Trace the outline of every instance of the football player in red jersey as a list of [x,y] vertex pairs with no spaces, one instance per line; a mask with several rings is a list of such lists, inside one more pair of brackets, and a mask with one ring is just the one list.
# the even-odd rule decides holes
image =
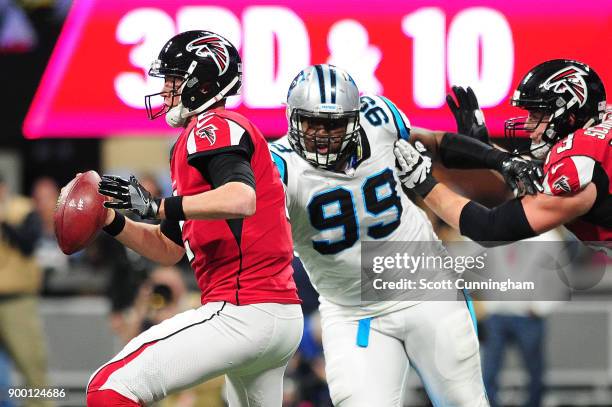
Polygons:
[[[424,198],[425,203],[450,225],[471,239],[492,245],[526,239],[564,224],[580,239],[593,245],[610,248],[608,242],[612,240],[612,185],[609,180],[612,176],[612,164],[610,153],[612,138],[612,115],[606,113],[606,99],[604,85],[593,69],[578,61],[558,59],[545,62],[533,68],[521,81],[511,100],[511,104],[527,111],[527,117],[506,120],[506,135],[513,136],[520,131],[526,132],[531,140],[530,152],[536,159],[544,159],[544,177],[539,193],[511,200],[497,207],[490,209],[455,193],[432,177],[428,158],[421,155],[413,146],[401,141],[396,144],[395,152],[400,165],[400,171],[405,186],[412,188]],[[436,134],[434,143],[428,143],[427,147],[439,152],[443,162],[463,160],[469,162],[495,161],[503,152],[472,138]],[[450,141],[455,141],[450,149]]]
[[[95,372],[90,379],[87,392],[87,406],[141,406],[161,399],[169,393],[204,381],[222,374],[226,375],[228,401],[231,406],[282,406],[282,379],[286,365],[299,344],[303,323],[300,304],[292,274],[293,243],[286,214],[284,190],[263,136],[249,120],[239,114],[225,110],[225,97],[237,94],[241,85],[241,62],[237,50],[223,37],[208,31],[187,31],[167,41],[148,74],[165,79],[164,89],[159,93],[145,97],[150,119],[165,115],[168,125],[183,129],[171,152],[170,164],[173,196],[160,199],[154,198],[132,177],[128,180],[112,176],[102,176],[99,192],[111,197],[105,231],[133,250],[162,264],[174,264],[187,254],[202,294],[200,308],[185,312],[156,325],[129,342],[121,352]],[[132,210],[144,218],[159,218],[163,221],[159,226],[133,222],[117,212],[117,208]],[[161,110],[153,112],[154,96],[164,98]]]

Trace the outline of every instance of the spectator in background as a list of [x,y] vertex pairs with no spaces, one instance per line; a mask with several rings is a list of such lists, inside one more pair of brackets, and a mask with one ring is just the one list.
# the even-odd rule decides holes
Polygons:
[[35,45],[37,41],[37,35],[33,26],[24,10],[14,1],[10,0],[0,0],[0,54],[11,53],[17,53],[26,52],[32,49]]
[[[176,267],[156,267],[140,287],[132,306],[124,313],[124,317],[117,333],[125,343],[151,327],[179,313],[189,309],[199,302],[199,292],[194,296],[192,302],[188,296],[187,289],[180,270]],[[223,377],[221,376],[194,387],[172,395],[159,402],[160,407],[223,407],[222,390],[224,382]]]
[[[23,377],[25,388],[41,388],[47,386],[47,366],[45,344],[41,322],[38,311],[38,300],[37,296],[40,286],[40,269],[33,256],[34,250],[42,230],[40,217],[35,212],[31,201],[25,197],[12,195],[0,174],[0,340]],[[27,399],[24,405],[30,407],[51,405],[47,402],[34,399]]]
[[52,273],[66,273],[69,267],[68,258],[60,249],[57,243],[54,231],[54,216],[57,200],[59,196],[59,188],[56,182],[52,178],[46,177],[42,177],[35,181],[32,191],[32,197],[35,209],[41,221],[42,231],[40,238],[35,246],[35,257],[43,273],[43,292],[47,292],[45,283]]
[[11,378],[12,363],[5,349],[0,345],[0,407],[14,407],[15,405],[12,400],[8,396],[8,389],[12,387]]
[[302,301],[302,309],[304,316],[308,316],[312,313],[318,310],[319,305],[318,294],[312,285],[304,268],[299,258],[295,256],[292,263],[294,270],[294,278],[298,290],[299,296]]
[[[135,299],[141,286],[151,272],[155,268],[156,264],[120,243],[106,234],[101,233],[95,245],[87,250],[97,252],[95,256],[103,263],[109,266],[111,274],[107,289],[107,295],[111,302],[110,324],[114,332],[124,340],[126,336],[126,326],[129,325]],[[147,188],[152,193],[162,195],[160,186],[153,175],[144,173],[141,177],[141,184]],[[156,220],[140,220],[132,212],[125,214],[130,218],[139,222],[154,223],[160,223]]]
[[180,272],[176,267],[158,267],[152,271],[150,275],[139,288],[134,302],[125,316],[124,322],[118,334],[125,343],[147,329],[189,308],[186,303],[186,288]]
[[[485,316],[482,323],[484,327],[483,360],[483,376],[491,407],[497,407],[503,405],[498,398],[498,377],[503,368],[504,357],[509,345],[516,344],[524,366],[528,374],[527,396],[523,406],[528,407],[541,407],[544,393],[545,351],[546,317],[561,303],[557,301],[539,301],[535,300],[515,301],[484,301],[479,303],[484,307]],[[511,268],[517,280],[534,281],[538,287],[543,283],[551,290],[557,290],[553,281],[540,281],[549,277],[538,271],[545,270],[555,262],[559,264],[567,264],[567,257],[562,248],[563,237],[558,231],[554,230],[531,239],[489,252],[488,265],[498,270]]]
[[292,377],[297,385],[299,397],[296,406],[303,407],[313,406],[320,407],[331,407],[332,403],[326,379],[325,366],[323,351],[322,338],[321,317],[319,311],[314,311],[305,318],[304,330],[302,340],[288,371],[289,376]]

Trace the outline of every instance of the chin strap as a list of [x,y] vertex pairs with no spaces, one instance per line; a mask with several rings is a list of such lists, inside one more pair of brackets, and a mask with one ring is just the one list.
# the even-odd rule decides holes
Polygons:
[[[183,105],[180,99],[178,105],[174,106],[166,113],[165,118],[167,124],[172,127],[175,128],[183,127],[187,120],[185,115],[188,110]],[[179,95],[181,95],[184,90],[187,81],[183,81],[183,82],[179,88]],[[192,69],[192,67],[189,68]]]
[[183,127],[188,118],[183,117],[183,111],[188,110],[183,107],[184,106],[180,103],[168,111],[165,116],[166,123],[170,126],[176,128]]

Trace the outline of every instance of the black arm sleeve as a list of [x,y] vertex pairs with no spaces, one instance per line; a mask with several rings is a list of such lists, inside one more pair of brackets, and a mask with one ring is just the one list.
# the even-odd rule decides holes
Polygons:
[[37,213],[31,212],[18,227],[14,227],[4,222],[0,223],[2,230],[2,234],[5,236],[8,243],[17,248],[23,255],[28,256],[32,254],[36,244],[42,233],[42,223]]
[[178,245],[184,247],[182,239],[182,233],[180,229],[179,222],[177,221],[172,221],[164,219],[160,225],[160,229],[161,233]]
[[442,164],[448,168],[465,169],[475,169],[484,168],[488,169],[501,170],[501,165],[504,160],[512,155],[508,153],[497,149],[488,144],[482,142],[473,138],[461,134],[449,133],[445,133],[440,143],[439,150],[440,157]]
[[255,180],[252,168],[250,163],[244,155],[238,152],[218,154],[192,164],[215,189],[229,182],[241,182],[255,189]]
[[527,219],[520,199],[513,199],[502,204],[492,209],[487,208],[476,202],[472,201],[465,205],[460,215],[460,233],[477,242],[486,247],[491,247],[501,245],[536,236]]
[[189,164],[198,170],[207,181],[215,188],[217,188],[229,182],[241,182],[255,189],[255,179],[250,162],[254,149],[252,142],[248,134],[245,133],[241,139],[239,145],[235,146],[231,149],[222,150],[216,153],[212,152],[205,155],[197,155],[190,156],[188,160]]

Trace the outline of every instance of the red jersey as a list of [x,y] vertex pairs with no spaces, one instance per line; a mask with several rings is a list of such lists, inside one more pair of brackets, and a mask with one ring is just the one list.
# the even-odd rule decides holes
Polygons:
[[170,161],[173,192],[177,195],[194,195],[213,189],[206,176],[188,162],[194,158],[240,150],[245,141],[252,147],[250,161],[256,183],[256,211],[254,215],[243,219],[222,220],[186,220],[181,223],[182,239],[199,287],[202,291],[201,302],[225,301],[238,305],[267,302],[276,303],[300,303],[293,277],[293,245],[290,227],[286,214],[284,189],[278,172],[273,162],[266,141],[260,132],[253,124],[240,114],[222,109],[213,109],[193,117],[174,145]]
[[547,157],[544,167],[544,183],[545,193],[561,196],[578,192],[593,182],[597,189],[597,198],[592,208],[584,215],[565,226],[583,241],[612,241],[612,185],[609,181],[612,177],[612,117],[609,117],[600,124],[586,129],[581,129],[569,135],[554,145]]

